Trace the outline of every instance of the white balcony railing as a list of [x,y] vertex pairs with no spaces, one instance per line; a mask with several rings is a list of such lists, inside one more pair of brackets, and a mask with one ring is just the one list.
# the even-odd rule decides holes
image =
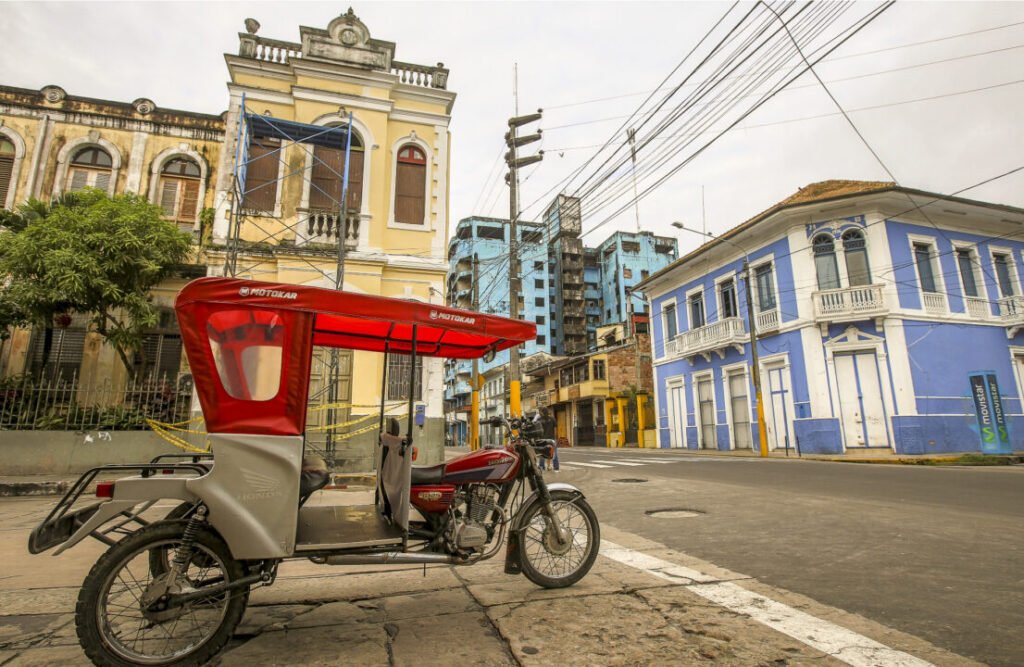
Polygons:
[[992,317],[988,300],[984,298],[967,296],[965,300],[966,309],[967,313],[971,318],[981,320],[986,320]]
[[[337,245],[339,235],[342,231],[342,215],[338,212],[299,209],[299,216],[304,219],[297,228],[296,245],[317,244]],[[344,236],[346,248],[354,249],[359,246],[361,223],[359,214],[349,214],[344,221]]]
[[923,305],[926,312],[930,314],[945,314],[947,311],[947,304],[945,294],[934,292],[923,292],[922,297]]
[[816,321],[848,321],[869,318],[884,314],[887,310],[882,285],[865,285],[846,288],[826,290],[816,292],[812,295],[813,299]]
[[666,355],[687,357],[699,354],[708,354],[713,351],[720,351],[731,346],[742,345],[748,339],[743,320],[738,317],[732,317],[691,330],[680,334],[666,343]]
[[1024,322],[1024,296],[1010,296],[999,299],[999,307],[1000,319],[1005,323],[1009,325],[1016,324]]
[[779,309],[774,309],[761,311],[756,314],[756,320],[757,326],[756,330],[759,335],[765,332],[777,330],[780,325]]

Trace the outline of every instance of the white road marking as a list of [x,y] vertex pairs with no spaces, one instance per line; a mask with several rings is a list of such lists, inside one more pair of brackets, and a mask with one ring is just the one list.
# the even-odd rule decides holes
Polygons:
[[593,463],[586,463],[577,461],[573,461],[573,465],[577,465],[586,467],[597,468],[609,468],[613,466]]
[[598,463],[613,465],[624,466],[641,466],[645,464],[637,463],[632,463],[621,460],[594,460]]
[[621,459],[624,461],[629,461],[644,464],[665,464],[672,463],[675,462],[670,460],[656,459],[651,459],[645,460],[637,458],[631,458],[629,459]]
[[855,632],[803,612],[729,582],[723,582],[708,574],[641,552],[602,539],[600,554],[610,559],[646,572],[656,577],[684,585],[693,593],[737,613],[747,615],[757,621],[854,667],[935,667],[931,663],[884,645]]

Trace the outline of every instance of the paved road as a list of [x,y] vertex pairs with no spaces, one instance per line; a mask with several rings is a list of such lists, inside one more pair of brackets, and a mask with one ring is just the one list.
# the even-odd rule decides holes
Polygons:
[[[1022,626],[1020,562],[1020,470],[931,470],[695,457],[672,452],[563,450],[564,470],[549,479],[581,485],[602,520],[602,554],[590,575],[569,590],[544,591],[520,576],[504,576],[500,559],[467,568],[324,567],[301,561],[284,563],[276,585],[254,592],[243,624],[217,665],[335,665],[340,654],[352,665],[448,665],[453,661],[480,665],[707,664],[735,666],[788,665],[883,667],[894,665],[965,667],[978,664],[958,653],[995,665],[1024,665],[1018,634]],[[0,499],[0,666],[9,667],[83,663],[71,616],[81,579],[103,549],[89,541],[57,559],[25,553],[27,535],[54,499]],[[647,516],[649,510],[682,508],[697,512],[692,518],[665,520]],[[372,495],[372,491],[324,491],[314,501],[345,505],[347,493]]]
[[[561,449],[562,471],[557,477],[585,487],[603,523],[617,526],[711,562],[920,637],[936,645],[989,664],[1009,667],[1024,665],[1024,467],[966,468],[852,464],[699,456],[661,450],[593,450]],[[700,513],[697,517],[669,520],[652,518],[645,512],[665,508],[687,508]],[[617,481],[631,478],[648,480],[640,483]]]

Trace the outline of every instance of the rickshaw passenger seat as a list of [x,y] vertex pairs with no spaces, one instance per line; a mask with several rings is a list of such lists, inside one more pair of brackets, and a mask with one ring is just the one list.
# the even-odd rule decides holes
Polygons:
[[321,458],[316,456],[307,456],[303,457],[300,477],[299,500],[299,506],[302,506],[314,492],[320,490],[328,484],[331,478],[330,474],[325,461]]
[[445,464],[441,463],[433,466],[412,466],[411,471],[411,484],[415,485],[432,484],[436,484],[441,483],[445,472]]

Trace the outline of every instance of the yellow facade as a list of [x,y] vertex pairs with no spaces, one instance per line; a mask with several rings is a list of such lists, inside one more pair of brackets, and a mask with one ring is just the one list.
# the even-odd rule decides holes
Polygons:
[[[162,168],[175,158],[187,159],[200,167],[199,202],[192,228],[202,247],[197,259],[205,274],[221,275],[229,265],[239,277],[333,288],[337,271],[337,238],[311,232],[310,181],[313,149],[308,145],[284,141],[271,211],[243,211],[234,196],[238,189],[237,138],[244,95],[246,112],[322,127],[346,123],[351,112],[353,130],[364,148],[361,205],[347,231],[344,290],[440,303],[445,285],[450,161],[450,120],[455,94],[446,89],[448,71],[441,66],[423,66],[395,61],[395,43],[375,39],[351,10],[322,29],[301,27],[299,42],[286,42],[257,36],[258,22],[246,21],[247,32],[239,34],[239,53],[225,55],[228,77],[228,111],[219,116],[162,109],[144,98],[130,104],[70,96],[54,85],[37,91],[0,87],[0,138],[15,146],[9,191],[0,206],[13,207],[33,196],[46,200],[69,188],[75,167],[69,163],[85,147],[96,147],[111,158],[103,184],[110,193],[137,192],[160,204]],[[411,146],[425,158],[421,222],[395,221],[398,152]],[[93,334],[88,334],[81,369],[82,375],[119,379],[125,372]],[[427,418],[442,420],[443,372],[439,359],[424,363],[423,401]],[[19,331],[5,344],[0,362],[5,375],[17,374],[27,368],[31,332]],[[355,354],[350,378],[378,378],[382,370],[380,355]],[[378,382],[352,381],[352,403],[372,404],[379,400]],[[158,289],[157,301],[169,305],[187,277]],[[207,230],[200,219],[212,222]]]

